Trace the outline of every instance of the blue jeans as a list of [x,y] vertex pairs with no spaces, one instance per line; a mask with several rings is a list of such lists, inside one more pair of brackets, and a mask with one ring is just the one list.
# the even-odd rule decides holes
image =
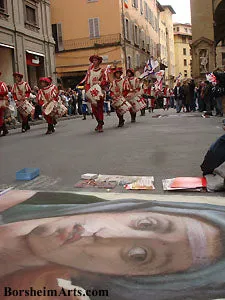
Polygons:
[[218,97],[217,99],[216,97],[216,102],[217,112],[221,114],[223,113],[222,101],[222,97]]
[[182,107],[183,103],[182,105],[182,100],[178,100],[177,98],[176,103],[176,111],[179,112],[181,111]]

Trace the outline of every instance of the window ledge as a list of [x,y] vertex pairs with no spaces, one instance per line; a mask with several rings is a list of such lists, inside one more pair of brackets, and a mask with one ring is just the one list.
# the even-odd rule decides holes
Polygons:
[[25,27],[28,29],[32,30],[36,32],[39,32],[40,28],[40,27],[31,23],[27,22],[25,22]]
[[9,16],[9,14],[8,14],[2,10],[0,10],[0,19],[7,20],[8,20]]

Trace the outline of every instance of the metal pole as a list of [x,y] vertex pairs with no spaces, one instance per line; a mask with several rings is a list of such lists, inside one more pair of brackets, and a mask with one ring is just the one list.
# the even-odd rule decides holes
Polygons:
[[126,37],[125,39],[126,35],[125,21],[124,8],[124,0],[121,0],[122,9],[121,12],[122,24],[123,30],[122,28],[123,34],[122,33],[123,44],[123,48],[125,60],[125,67],[127,71],[127,58],[126,43]]
[[213,13],[212,11],[213,17],[213,25],[214,41],[214,46],[213,44],[214,50],[213,48],[214,52],[214,68],[217,68],[217,43],[215,39],[216,24],[215,21],[215,0],[212,0],[212,7]]

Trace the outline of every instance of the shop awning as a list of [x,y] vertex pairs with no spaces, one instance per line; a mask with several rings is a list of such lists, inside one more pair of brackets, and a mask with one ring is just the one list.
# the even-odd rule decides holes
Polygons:
[[37,56],[45,57],[45,55],[37,52],[29,51],[31,50],[26,50],[27,53]]
[[4,47],[12,49],[16,48],[14,46],[8,45],[1,43],[0,42],[0,47]]

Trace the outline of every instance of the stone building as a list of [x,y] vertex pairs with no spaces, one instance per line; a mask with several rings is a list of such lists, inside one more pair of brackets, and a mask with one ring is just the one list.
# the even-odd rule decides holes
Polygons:
[[192,32],[192,28],[190,24],[174,23],[174,36],[175,58],[175,74],[176,78],[180,72],[184,78],[191,78],[192,76],[192,59],[191,50]]
[[31,86],[37,85],[38,79],[41,76],[55,75],[55,60],[54,56],[55,48],[55,44],[52,35],[52,30],[50,16],[50,0],[0,0],[0,70],[2,74],[1,80],[3,80],[8,84],[12,85],[13,81],[12,72],[18,71],[24,74],[24,78],[30,82]]
[[192,65],[193,77],[201,79],[204,78],[206,73],[211,72],[218,67],[224,67],[225,59],[225,50],[224,46],[225,32],[225,24],[224,20],[225,10],[225,0],[191,0],[192,28],[192,33],[193,37],[192,48],[193,63]]

